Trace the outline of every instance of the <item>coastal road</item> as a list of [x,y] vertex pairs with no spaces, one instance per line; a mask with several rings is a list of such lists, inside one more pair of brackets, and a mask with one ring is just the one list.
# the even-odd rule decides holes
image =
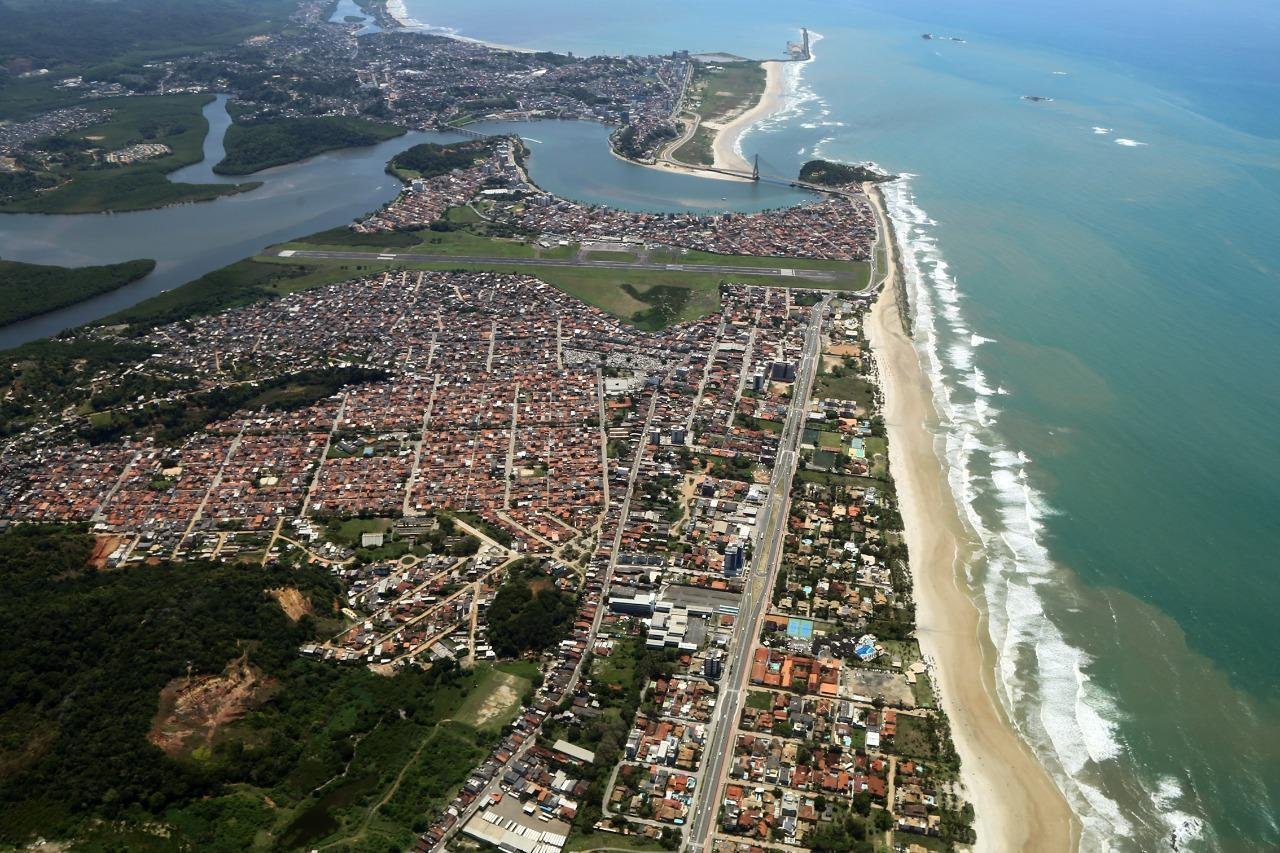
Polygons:
[[366,261],[397,261],[409,263],[444,263],[477,264],[506,267],[511,266],[581,267],[603,269],[685,272],[707,272],[731,275],[747,275],[805,279],[819,281],[836,281],[839,273],[829,270],[709,264],[654,263],[600,260],[558,259],[402,253],[376,253],[337,251],[299,250],[285,249],[277,252],[277,256],[283,258]]
[[770,484],[770,494],[757,528],[753,552],[751,579],[745,588],[718,703],[717,712],[704,754],[708,763],[701,771],[700,788],[695,801],[686,847],[689,852],[705,850],[713,838],[720,805],[720,794],[732,756],[737,725],[746,693],[753,652],[769,604],[771,592],[781,560],[786,529],[791,481],[797,466],[799,446],[807,418],[808,402],[821,353],[822,319],[831,300],[829,295],[814,307],[797,376],[792,402],[780,440],[778,454]]

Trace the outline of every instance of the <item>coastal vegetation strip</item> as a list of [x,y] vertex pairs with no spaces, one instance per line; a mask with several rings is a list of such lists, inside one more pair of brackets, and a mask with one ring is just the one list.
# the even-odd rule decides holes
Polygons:
[[107,265],[73,268],[0,260],[0,326],[15,322],[64,307],[117,289],[149,274],[155,267],[154,260],[142,259]]
[[691,90],[686,96],[686,107],[700,115],[703,121],[719,122],[751,109],[760,99],[764,92],[766,83],[766,73],[762,64],[753,60],[719,63],[699,63],[695,67]]
[[225,158],[212,168],[216,173],[230,175],[247,175],[267,168],[301,160],[326,151],[349,147],[372,145],[402,135],[406,131],[402,128],[348,116],[320,116],[281,119],[245,124],[234,123],[227,131],[224,140]]

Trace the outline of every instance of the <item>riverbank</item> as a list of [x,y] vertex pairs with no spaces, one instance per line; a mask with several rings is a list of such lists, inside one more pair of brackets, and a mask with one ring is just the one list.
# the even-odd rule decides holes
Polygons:
[[[1062,795],[1009,720],[995,694],[994,652],[979,608],[962,572],[972,548],[935,449],[931,427],[937,420],[929,385],[911,338],[904,333],[899,305],[901,278],[896,242],[889,245],[886,282],[868,318],[867,330],[879,368],[891,463],[910,555],[919,639],[924,656],[933,662],[935,680],[962,764],[961,776],[976,812],[977,850],[1020,850],[1059,851],[1076,849],[1079,839],[1079,824]],[[892,229],[878,192],[869,193],[881,232],[893,241]]]

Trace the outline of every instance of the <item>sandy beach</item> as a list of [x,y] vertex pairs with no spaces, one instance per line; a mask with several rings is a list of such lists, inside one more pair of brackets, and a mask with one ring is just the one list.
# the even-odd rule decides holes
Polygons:
[[388,14],[402,27],[407,29],[428,32],[434,35],[442,35],[455,40],[485,46],[497,50],[520,53],[535,53],[534,49],[501,44],[461,35],[447,28],[435,27],[417,20],[410,15],[402,0],[388,0],[385,7]]
[[783,61],[770,60],[760,63],[766,73],[765,89],[756,105],[723,124],[707,123],[703,125],[717,130],[713,146],[714,168],[751,172],[752,164],[737,151],[739,139],[745,131],[754,124],[770,117],[785,107],[785,65]]
[[[995,694],[994,654],[983,616],[963,574],[963,561],[973,547],[953,500],[942,464],[933,447],[932,425],[938,423],[930,388],[911,339],[903,331],[897,304],[897,288],[887,283],[869,317],[867,331],[880,369],[891,463],[905,525],[917,606],[918,634],[923,653],[936,664],[935,676],[962,764],[961,774],[976,812],[977,849],[993,851],[1025,850],[1060,851],[1077,848],[1080,826],[1059,790],[1009,721]],[[889,222],[878,191],[868,187],[883,235]],[[894,245],[889,264],[889,283],[900,275]]]

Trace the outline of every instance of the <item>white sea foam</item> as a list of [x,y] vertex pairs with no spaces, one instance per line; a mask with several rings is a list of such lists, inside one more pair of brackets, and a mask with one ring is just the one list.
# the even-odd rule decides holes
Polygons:
[[[1070,644],[1046,612],[1046,596],[1063,597],[1059,573],[1041,540],[1043,521],[1053,511],[1028,475],[1034,461],[1024,452],[1009,446],[998,431],[999,411],[990,402],[1009,391],[993,383],[975,359],[977,348],[998,342],[974,332],[963,316],[961,291],[929,229],[936,223],[916,204],[910,188],[911,175],[882,187],[890,214],[902,242],[902,264],[915,321],[916,344],[944,426],[934,441],[947,466],[948,479],[960,513],[984,548],[980,560],[965,568],[987,599],[990,635],[997,651],[998,693],[1024,736],[1036,747],[1085,827],[1082,849],[1105,849],[1137,831],[1134,824],[1096,781],[1096,768],[1122,759],[1126,753],[1118,732],[1119,713],[1113,698],[1089,679],[1090,658]],[[1153,798],[1151,810],[1191,837],[1198,820],[1185,810]]]
[[1162,776],[1158,782],[1156,790],[1151,796],[1161,811],[1163,820],[1168,828],[1171,836],[1178,849],[1182,849],[1192,842],[1204,836],[1207,825],[1203,820],[1181,809],[1179,802],[1186,796],[1186,792],[1178,780],[1170,776]]
[[1113,132],[1113,128],[1110,128],[1098,126],[1092,126],[1092,132],[1096,135],[1105,135],[1109,134]]
[[1051,73],[1055,76],[1068,76],[1069,73],[1065,71],[1054,71]]
[[[804,71],[817,57],[814,48],[824,37],[820,34],[810,30],[810,54],[808,59],[797,62],[783,62],[781,69],[783,80],[782,105],[776,112],[750,125],[740,133],[734,143],[734,150],[741,157],[745,157],[743,143],[751,134],[761,131],[767,131],[785,124],[805,111],[808,104],[815,103],[822,109],[820,116],[825,117],[830,111],[827,105],[804,80]],[[806,122],[802,127],[816,129],[818,123]],[[814,147],[814,154],[818,157],[818,145]]]
[[1118,138],[1114,140],[1116,144],[1128,147],[1144,147],[1148,145],[1148,143],[1138,141],[1126,138]]

